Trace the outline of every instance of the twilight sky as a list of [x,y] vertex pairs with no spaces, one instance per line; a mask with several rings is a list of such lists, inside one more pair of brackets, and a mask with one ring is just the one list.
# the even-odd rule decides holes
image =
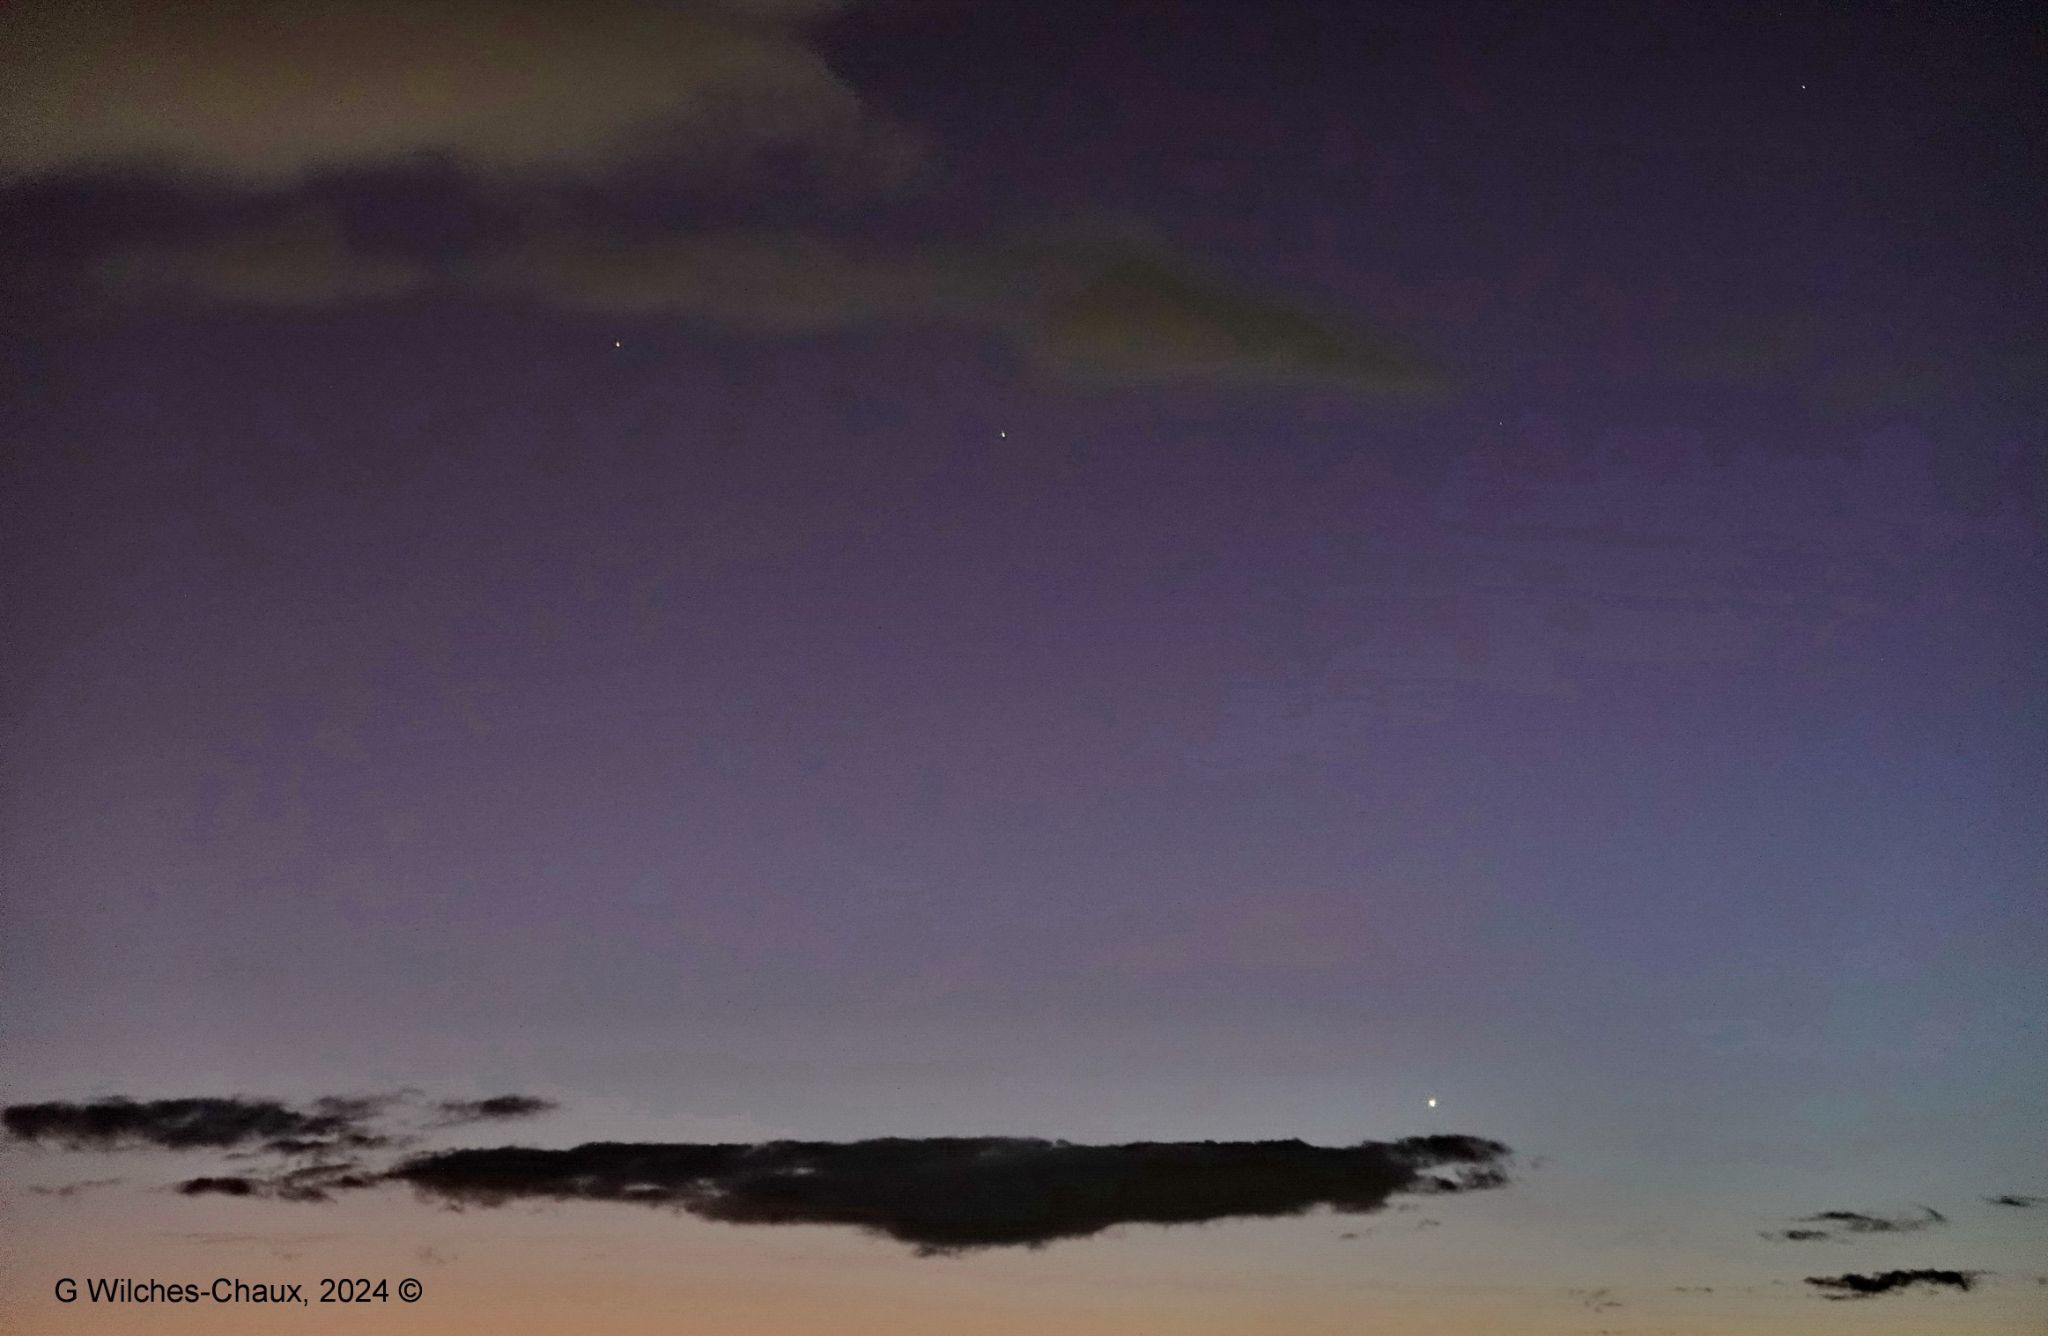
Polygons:
[[[0,783],[0,1325],[21,1333],[322,1332],[1441,1334],[2039,1333],[2048,1317],[2048,710],[2048,250],[2048,56],[2024,6],[997,0],[19,0],[0,15],[1,566]],[[420,1279],[424,1299],[372,1313],[58,1304],[58,1276]]]

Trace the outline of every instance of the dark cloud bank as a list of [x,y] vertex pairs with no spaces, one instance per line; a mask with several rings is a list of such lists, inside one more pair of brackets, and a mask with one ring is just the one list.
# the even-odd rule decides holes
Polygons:
[[1980,1272],[1925,1268],[1906,1270],[1892,1270],[1876,1273],[1848,1273],[1832,1276],[1806,1278],[1807,1284],[1828,1292],[1829,1299],[1866,1299],[1917,1287],[1954,1289],[1969,1292],[1973,1287]]
[[682,1208],[702,1218],[737,1224],[833,1224],[853,1226],[903,1242],[928,1255],[1087,1237],[1121,1224],[1193,1224],[1229,1218],[1291,1216],[1320,1207],[1359,1213],[1381,1210],[1394,1194],[1463,1191],[1503,1185],[1506,1146],[1469,1136],[1433,1136],[1344,1147],[1317,1147],[1299,1141],[1142,1143],[1090,1146],[1021,1138],[946,1138],[735,1144],[592,1143],[560,1151],[516,1147],[458,1150],[419,1156],[401,1163],[388,1176],[453,1205],[496,1205],[523,1199],[610,1201]]
[[[76,1150],[222,1149],[239,1159],[270,1157],[267,1168],[194,1176],[175,1185],[180,1194],[320,1202],[344,1192],[397,1182],[450,1207],[495,1206],[518,1201],[612,1202],[671,1208],[723,1223],[845,1225],[900,1241],[926,1256],[1083,1238],[1126,1224],[1172,1225],[1300,1215],[1319,1208],[1356,1214],[1384,1210],[1393,1196],[1463,1192],[1505,1185],[1509,1148],[1497,1142],[1463,1135],[1437,1135],[1325,1148],[1294,1140],[1086,1145],[1019,1137],[888,1138],[852,1142],[684,1143],[590,1143],[566,1149],[507,1146],[428,1151],[379,1165],[329,1153],[348,1144],[392,1146],[388,1120],[403,1104],[396,1099],[322,1100],[303,1110],[276,1101],[236,1098],[27,1104],[5,1109],[5,1126],[16,1139]],[[556,1106],[532,1095],[431,1103],[438,1127],[536,1116]]]

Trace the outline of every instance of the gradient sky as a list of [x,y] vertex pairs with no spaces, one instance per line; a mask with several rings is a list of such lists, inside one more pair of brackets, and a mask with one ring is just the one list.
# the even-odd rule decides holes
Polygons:
[[[208,1157],[0,1146],[0,1308],[9,1330],[861,1333],[2022,1333],[2048,1322],[2048,1211],[1985,1200],[2048,1193],[2048,710],[2048,438],[2048,130],[2027,6],[720,0],[19,2],[0,21],[17,75],[0,95],[5,604],[0,1033],[6,1100],[532,1092],[559,1111],[433,1145],[1023,1135],[1091,1142],[1293,1138],[1331,1145],[1458,1131],[1514,1148],[1511,1185],[1368,1215],[1225,1221],[933,1259],[843,1228],[737,1228],[621,1204],[442,1212],[393,1188],[315,1205],[169,1194]],[[428,1296],[406,1311],[262,1316],[57,1306],[54,1277],[419,1275]],[[1975,1288],[1829,1303],[1806,1276],[1923,1267],[1982,1271]],[[1805,1242],[1763,1237],[1827,1209],[1903,1220],[1924,1204],[1947,1223]]]

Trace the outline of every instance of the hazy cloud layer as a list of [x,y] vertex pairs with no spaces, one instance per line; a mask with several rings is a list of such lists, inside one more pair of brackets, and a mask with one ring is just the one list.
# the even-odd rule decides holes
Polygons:
[[632,238],[558,228],[533,232],[514,245],[461,266],[451,280],[461,288],[570,311],[607,315],[682,317],[750,333],[776,335],[828,332],[887,323],[955,323],[985,326],[1025,297],[1018,273],[994,254],[861,248],[830,237],[800,232],[710,231]]
[[0,16],[0,39],[13,56],[0,97],[0,178],[91,168],[157,167],[256,182],[280,182],[324,167],[389,163],[431,153],[486,170],[595,171],[626,160],[797,150],[859,175],[899,171],[916,157],[916,136],[870,113],[809,40],[800,24],[839,6],[822,3],[749,3],[744,0],[582,0],[572,7],[545,0],[362,0],[340,5],[307,0],[201,0],[168,6],[147,0],[19,0]]
[[1145,256],[1119,258],[1055,301],[1030,331],[1028,350],[1035,359],[1059,373],[1076,378],[1124,381],[1175,379],[1334,386],[1385,393],[1421,393],[1437,388],[1437,380],[1414,354],[1392,340],[1311,312],[1238,291]]
[[1916,1287],[1949,1288],[1965,1291],[1972,1289],[1979,1272],[1941,1269],[1910,1269],[1867,1274],[1853,1273],[1822,1277],[1806,1277],[1807,1284],[1826,1291],[1830,1299],[1865,1299]]
[[453,1204],[494,1205],[524,1199],[608,1201],[679,1207],[703,1218],[737,1224],[839,1224],[887,1236],[929,1255],[1086,1237],[1121,1224],[1187,1224],[1230,1218],[1298,1215],[1319,1206],[1347,1212],[1376,1212],[1396,1193],[1468,1191],[1504,1183],[1505,1146],[1471,1137],[1437,1136],[1328,1149],[1296,1141],[1169,1143],[1086,1146],[1019,1138],[888,1139],[849,1143],[777,1142],[758,1145],[595,1143],[564,1150],[506,1147],[425,1154],[400,1164],[389,1176]]
[[396,299],[418,292],[432,280],[427,267],[407,257],[371,255],[352,250],[337,217],[304,209],[267,223],[224,230],[175,245],[120,250],[102,258],[95,275],[103,292],[135,300],[198,299],[230,305],[317,309]]
[[245,306],[314,309],[394,300],[435,293],[481,297],[567,312],[634,319],[673,318],[755,337],[794,337],[881,327],[958,329],[1007,343],[1026,364],[1066,379],[1107,384],[1179,381],[1328,387],[1381,395],[1425,394],[1439,385],[1418,354],[1355,321],[1208,276],[1163,248],[1141,242],[878,248],[802,231],[717,230],[627,237],[595,228],[537,227],[508,244],[439,262],[357,249],[333,217],[307,209],[263,224],[106,256],[96,271],[102,293],[119,301],[177,299]]
[[81,1180],[58,1185],[36,1185],[29,1188],[30,1193],[34,1195],[59,1198],[72,1198],[94,1190],[121,1185],[125,1180],[120,1177]]
[[1948,1222],[1944,1215],[1930,1207],[1920,1206],[1918,1215],[1885,1217],[1862,1212],[1839,1210],[1826,1211],[1805,1218],[1805,1222],[1829,1225],[1850,1233],[1876,1233],[1909,1232]]

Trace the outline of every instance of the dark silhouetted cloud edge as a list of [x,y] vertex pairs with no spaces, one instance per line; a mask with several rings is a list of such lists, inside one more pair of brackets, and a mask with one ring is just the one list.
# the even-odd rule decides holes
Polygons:
[[1848,1273],[1832,1276],[1806,1277],[1806,1283],[1826,1292],[1829,1299],[1866,1299],[1919,1287],[1937,1289],[1946,1288],[1964,1291],[1971,1290],[1981,1272],[1959,1270],[1922,1268],[1871,1273]]
[[1084,1238],[1124,1224],[1194,1224],[1230,1218],[1294,1216],[1320,1207],[1353,1214],[1382,1210],[1394,1194],[1471,1191],[1505,1184],[1506,1146],[1474,1137],[1438,1136],[1322,1148],[1298,1141],[1138,1143],[1092,1146],[1024,1138],[990,1137],[744,1144],[592,1143],[558,1151],[514,1146],[436,1152],[409,1158],[387,1175],[449,1205],[494,1206],[522,1200],[605,1201],[680,1208],[705,1219],[736,1224],[820,1224],[850,1226],[899,1241],[927,1256]]
[[382,1109],[382,1101],[339,1097],[324,1098],[302,1109],[274,1100],[235,1096],[138,1100],[119,1096],[79,1102],[61,1101],[10,1105],[0,1115],[0,1122],[12,1138],[77,1150],[112,1150],[147,1147],[177,1150],[223,1149],[272,1143],[320,1148],[342,1140],[359,1144],[382,1144],[366,1126]]
[[[173,1183],[178,1195],[325,1203],[340,1193],[404,1183],[426,1199],[457,1207],[488,1207],[523,1201],[604,1202],[666,1207],[725,1224],[846,1226],[908,1244],[922,1256],[1086,1238],[1123,1225],[1179,1226],[1231,1219],[1297,1216],[1318,1209],[1357,1214],[1383,1211],[1393,1197],[1453,1194],[1504,1186],[1510,1151],[1499,1142],[1463,1135],[1435,1135],[1334,1147],[1289,1140],[1090,1145],[1023,1137],[884,1138],[850,1142],[680,1143],[593,1142],[561,1150],[513,1145],[423,1151],[392,1159],[425,1115],[428,1129],[535,1117],[558,1107],[543,1097],[521,1094],[427,1101],[409,1092],[368,1098],[327,1097],[305,1106],[245,1097],[138,1100],[123,1097],[13,1105],[4,1110],[6,1129],[15,1139],[74,1151],[213,1150],[238,1164]],[[351,1152],[384,1150],[374,1162]]]

